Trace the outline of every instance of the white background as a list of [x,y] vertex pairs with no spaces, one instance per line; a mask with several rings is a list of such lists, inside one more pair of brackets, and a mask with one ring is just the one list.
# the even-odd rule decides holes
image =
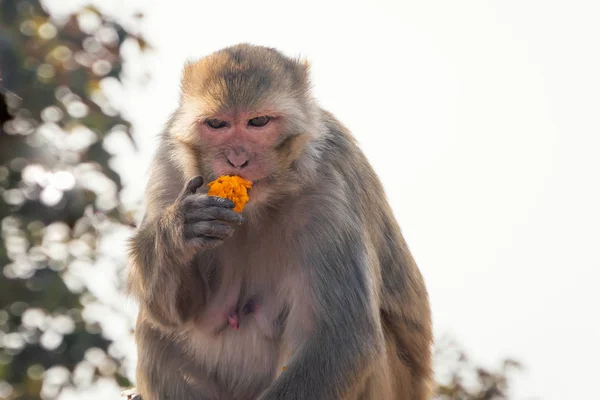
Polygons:
[[[517,378],[513,399],[583,399],[596,397],[600,352],[600,254],[600,3],[596,1],[321,1],[119,1],[100,1],[101,8],[123,14],[140,4],[147,17],[142,29],[156,49],[145,66],[152,75],[152,81],[143,88],[133,86],[118,98],[135,124],[135,135],[142,151],[137,155],[128,153],[117,160],[129,185],[125,197],[139,197],[157,134],[176,105],[181,67],[187,58],[198,58],[221,47],[241,42],[274,46],[290,55],[302,55],[311,60],[316,97],[354,132],[384,183],[391,203],[426,280],[431,297],[436,335],[452,334],[481,362],[492,365],[503,356],[512,356],[526,364],[526,372]],[[77,1],[51,1],[57,8]],[[141,68],[130,64],[131,72]]]

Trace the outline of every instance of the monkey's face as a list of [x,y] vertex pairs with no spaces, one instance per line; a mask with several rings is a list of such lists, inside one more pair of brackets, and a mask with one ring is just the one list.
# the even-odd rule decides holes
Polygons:
[[203,163],[215,177],[222,175],[237,175],[254,182],[258,182],[273,175],[282,165],[282,155],[277,152],[278,145],[285,138],[285,118],[277,113],[268,110],[251,112],[247,111],[229,112],[208,117],[202,120],[197,126],[197,133],[205,155]]
[[309,91],[307,64],[287,58],[270,49],[246,45],[241,45],[220,51],[198,61],[187,65],[183,72],[181,104],[173,122],[172,131],[177,139],[193,151],[195,170],[189,173],[201,173],[205,178],[214,179],[221,175],[238,175],[261,186],[284,181],[286,174],[304,150],[307,141],[313,131],[314,109]]

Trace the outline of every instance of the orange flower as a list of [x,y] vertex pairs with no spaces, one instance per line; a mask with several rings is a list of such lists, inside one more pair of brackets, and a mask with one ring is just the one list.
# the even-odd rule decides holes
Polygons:
[[239,212],[243,210],[244,206],[249,199],[248,191],[252,186],[252,182],[244,179],[238,176],[234,176],[224,175],[212,182],[208,183],[209,189],[208,195],[212,196],[216,196],[232,200],[235,204],[234,211]]

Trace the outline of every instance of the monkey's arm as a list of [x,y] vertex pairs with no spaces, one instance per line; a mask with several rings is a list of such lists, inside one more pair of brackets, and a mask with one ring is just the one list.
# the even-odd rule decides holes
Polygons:
[[[183,240],[183,235],[177,232],[178,223],[173,220],[177,218],[173,210],[168,210],[156,220],[144,221],[131,241],[131,251],[129,277],[129,290],[138,300],[144,314],[154,322],[164,327],[175,327],[185,322],[194,308],[199,306],[198,301],[203,298],[200,294],[202,282],[198,273],[192,264],[192,255],[184,251]],[[192,290],[196,290],[196,295],[192,297]],[[176,240],[180,237],[181,241]]]
[[177,300],[181,283],[178,271],[186,269],[184,265],[179,265],[185,260],[177,260],[175,248],[181,249],[181,243],[171,243],[176,236],[174,231],[175,213],[168,208],[173,205],[184,183],[179,172],[168,157],[168,142],[163,135],[155,160],[151,167],[146,194],[146,209],[144,218],[129,242],[129,262],[127,286],[128,292],[133,295],[140,304],[141,311],[156,323],[163,326],[172,326],[181,323],[184,315],[183,310],[177,310]]
[[185,183],[181,172],[176,169],[168,152],[168,143],[163,142],[152,167],[147,193],[147,208],[144,220],[130,242],[130,263],[128,288],[141,304],[143,315],[148,317],[155,323],[167,328],[175,327],[184,323],[205,301],[205,280],[195,260],[196,255],[221,244],[224,239],[234,233],[232,224],[241,222],[241,216],[232,210],[234,203],[228,200],[195,192],[203,185],[203,179],[198,175]]
[[360,384],[359,380],[374,359],[379,358],[383,349],[383,337],[377,321],[377,306],[371,273],[373,266],[368,266],[368,258],[360,228],[353,218],[348,217],[338,221],[332,221],[323,216],[314,218],[315,223],[298,238],[302,248],[298,250],[302,268],[313,295],[310,306],[313,321],[305,341],[288,362],[285,370],[259,399],[264,400],[284,399],[297,400],[303,399],[337,400]]
[[164,327],[171,327],[181,324],[189,313],[191,304],[184,301],[191,288],[197,282],[190,264],[192,254],[185,250],[179,214],[173,206],[176,202],[185,183],[182,173],[176,168],[170,156],[172,144],[164,134],[160,142],[156,156],[151,167],[146,194],[146,211],[143,220],[129,243],[130,260],[128,282],[128,291],[139,301],[142,313],[154,322]]
[[207,283],[205,276],[209,269],[209,263],[206,251],[218,246],[234,232],[233,224],[240,224],[243,218],[233,210],[234,204],[231,200],[195,193],[204,181],[198,176],[189,180],[175,203],[153,219],[145,220],[131,242],[130,289],[142,303],[142,310],[158,324],[168,328],[181,325],[197,312],[202,305],[206,303]]

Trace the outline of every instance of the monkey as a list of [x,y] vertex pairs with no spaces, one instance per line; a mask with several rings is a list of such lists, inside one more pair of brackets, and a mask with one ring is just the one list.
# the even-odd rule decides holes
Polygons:
[[[143,400],[303,400],[425,400],[432,396],[432,323],[427,288],[391,209],[382,184],[351,132],[313,97],[309,61],[291,57],[274,48],[244,43],[221,49],[183,66],[179,103],[163,130],[151,165],[145,195],[145,215],[129,241],[128,291],[140,305],[135,332],[138,353],[136,387]],[[223,175],[237,175],[252,182],[248,202],[241,213],[233,211],[233,201],[207,194],[207,183]]]

